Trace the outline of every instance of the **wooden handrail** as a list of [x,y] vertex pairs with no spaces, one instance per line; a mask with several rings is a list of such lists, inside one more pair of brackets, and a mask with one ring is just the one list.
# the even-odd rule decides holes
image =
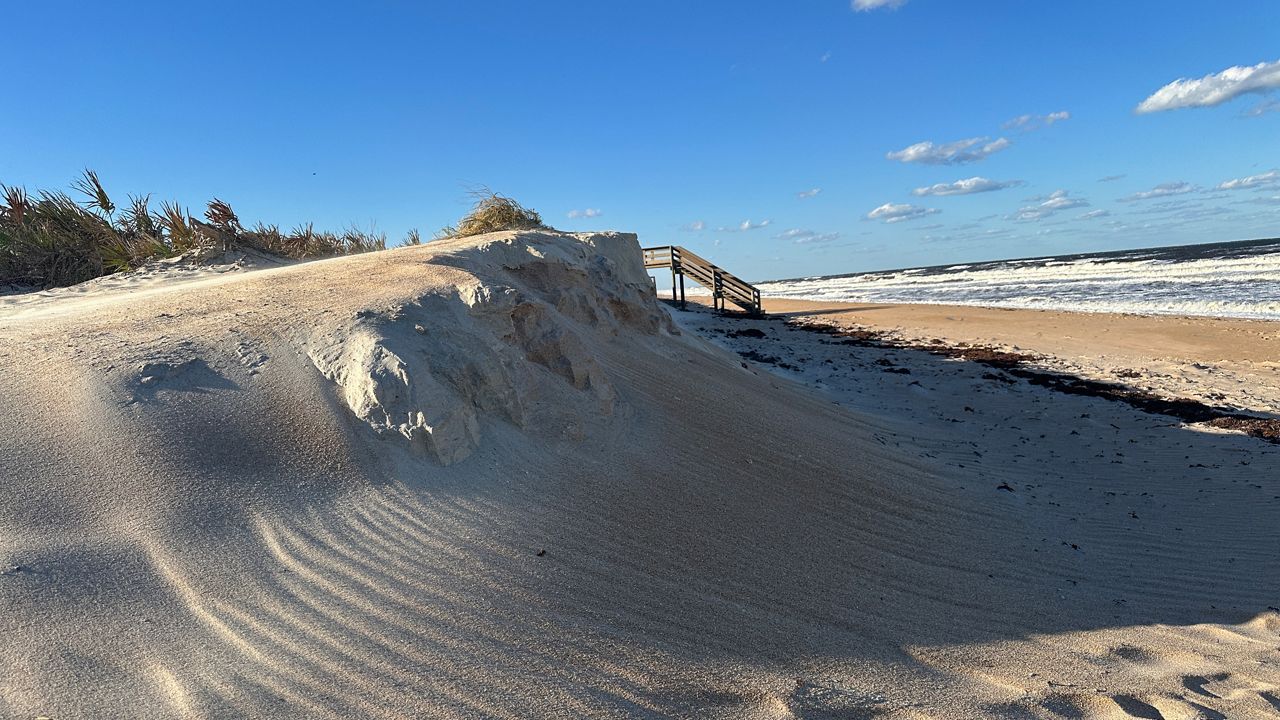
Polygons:
[[682,247],[667,245],[642,249],[645,268],[670,268],[673,275],[673,299],[677,299],[674,283],[678,278],[681,295],[679,299],[683,301],[683,279],[686,275],[695,282],[712,291],[713,305],[723,311],[725,298],[753,314],[760,314],[762,310],[760,293],[758,289],[700,256]]

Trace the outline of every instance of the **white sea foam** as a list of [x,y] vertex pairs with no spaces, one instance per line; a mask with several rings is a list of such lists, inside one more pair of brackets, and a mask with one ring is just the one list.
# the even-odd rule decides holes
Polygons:
[[941,269],[871,273],[850,276],[760,283],[760,289],[765,296],[832,301],[928,303],[1101,312],[1192,315],[1280,320],[1280,252],[1178,260],[1175,253],[1153,253],[1137,251],[1130,257],[1103,256],[976,264]]

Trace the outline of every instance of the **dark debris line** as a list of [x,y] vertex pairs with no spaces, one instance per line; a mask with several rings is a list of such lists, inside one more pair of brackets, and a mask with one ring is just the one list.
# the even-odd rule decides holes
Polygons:
[[[938,356],[964,360],[995,368],[1033,384],[1067,394],[1096,397],[1124,403],[1145,412],[1173,417],[1185,423],[1202,423],[1216,428],[1233,430],[1280,445],[1280,419],[1263,418],[1239,413],[1186,398],[1168,398],[1123,385],[1093,380],[1028,368],[1029,364],[1037,360],[1036,356],[979,346],[952,346],[937,340],[926,343],[909,342],[890,338],[887,333],[860,328],[850,328],[818,321],[786,320],[788,326],[837,338],[841,344],[888,349],[920,350]],[[745,336],[747,331],[737,331]]]

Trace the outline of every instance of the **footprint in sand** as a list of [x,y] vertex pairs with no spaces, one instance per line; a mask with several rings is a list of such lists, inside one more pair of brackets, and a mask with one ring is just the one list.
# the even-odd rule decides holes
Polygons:
[[1183,686],[1189,690],[1205,697],[1212,698],[1220,698],[1223,697],[1209,690],[1204,686],[1212,682],[1220,682],[1226,680],[1230,677],[1228,673],[1220,673],[1209,677],[1194,675],[1190,675],[1182,678]]
[[1115,695],[1110,698],[1129,717],[1156,720],[1165,720],[1164,715],[1154,706],[1135,697],[1127,695]]
[[159,359],[143,363],[139,367],[130,403],[137,403],[155,399],[160,392],[174,392],[201,393],[215,390],[236,389],[236,386],[203,360],[198,358],[189,359]]
[[1148,663],[1156,661],[1157,658],[1151,653],[1145,649],[1130,645],[1122,645],[1111,649],[1110,654],[1116,657],[1130,662],[1141,663]]
[[820,718],[825,717],[868,717],[876,713],[887,700],[883,695],[871,694],[849,688],[797,679],[795,690],[784,701],[792,713],[800,717]]
[[265,364],[269,357],[258,348],[251,343],[242,341],[237,346],[236,351],[237,357],[241,365],[248,369],[250,375],[257,374],[260,370],[261,366]]

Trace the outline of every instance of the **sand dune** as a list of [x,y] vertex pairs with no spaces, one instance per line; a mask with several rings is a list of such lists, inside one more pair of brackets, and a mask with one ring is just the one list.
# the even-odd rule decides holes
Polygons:
[[1280,454],[1255,438],[1194,433],[1104,400],[1050,396],[1034,388],[982,380],[980,367],[901,355],[912,374],[884,373],[874,360],[801,333],[782,344],[809,360],[793,372],[741,360],[700,314],[673,319],[652,298],[633,235],[500,234],[286,267],[0,300],[0,638],[0,714],[16,717],[985,717],[1263,717],[1280,712]]

